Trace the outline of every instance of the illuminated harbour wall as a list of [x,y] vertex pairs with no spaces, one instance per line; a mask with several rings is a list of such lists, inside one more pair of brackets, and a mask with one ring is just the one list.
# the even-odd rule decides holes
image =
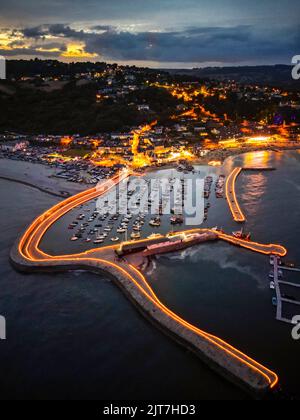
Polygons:
[[[125,171],[100,189],[95,188],[81,193],[58,204],[35,220],[16,244],[11,253],[11,260],[17,269],[26,272],[62,271],[83,269],[103,273],[108,273],[115,282],[125,293],[144,315],[177,341],[194,352],[213,368],[235,383],[254,394],[263,394],[275,388],[278,382],[278,378],[276,374],[222,340],[204,331],[182,319],[163,304],[155,294],[144,275],[133,266],[123,261],[115,262],[115,255],[116,245],[93,250],[80,254],[57,256],[51,256],[44,253],[39,247],[42,239],[48,229],[65,214],[79,205],[105,194],[107,190],[131,174]],[[286,250],[278,245],[265,245],[253,243],[234,238],[225,234],[219,234],[219,238],[235,245],[245,247],[252,251],[268,254],[276,254],[282,256],[286,255]]]

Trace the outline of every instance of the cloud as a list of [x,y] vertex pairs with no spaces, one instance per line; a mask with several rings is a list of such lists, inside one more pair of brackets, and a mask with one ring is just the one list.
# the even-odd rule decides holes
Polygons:
[[[15,44],[9,54],[18,56],[23,45],[29,50],[37,50],[36,45],[50,40],[63,46],[75,42],[91,54],[99,54],[102,59],[116,61],[157,62],[168,63],[172,62],[200,64],[209,62],[230,63],[267,63],[290,62],[291,57],[299,52],[300,39],[299,26],[300,4],[299,0],[253,0],[249,2],[238,0],[106,0],[12,0],[6,1],[0,0],[0,24],[5,32],[11,31],[10,38],[1,43],[1,28],[0,32],[0,49],[5,50],[9,42],[24,42],[19,45]],[[18,27],[21,20],[24,28]],[[191,26],[186,28],[186,21]]]
[[104,31],[108,31],[115,30],[116,28],[115,26],[109,25],[95,25],[97,26],[92,26],[90,29],[93,31],[97,32],[100,31],[100,32]]
[[137,21],[154,22],[161,26],[168,22],[169,26],[179,27],[182,22],[190,22],[190,24],[222,25],[230,21],[236,24],[253,24],[261,20],[265,25],[275,21],[288,23],[299,21],[300,5],[298,0],[252,0],[251,2],[243,0],[153,0],[56,0],[12,0],[8,1],[0,0],[1,16],[2,21],[15,23],[22,21],[26,24],[36,22],[54,23],[68,20],[72,22],[96,22],[106,25],[107,23],[117,25],[125,21],[133,23]]
[[12,50],[2,49],[0,47],[0,55],[7,57],[23,56],[32,57],[53,58],[58,58],[62,55],[60,51],[44,51],[39,49],[31,48],[16,48]]
[[26,28],[20,31],[25,38],[36,38],[34,39],[42,38],[49,35],[56,37],[60,37],[80,39],[84,35],[84,31],[77,31],[73,29],[69,26],[64,24],[51,24],[47,25],[40,25],[36,27],[30,28]]
[[[69,24],[47,24],[15,30],[10,33],[12,38],[10,45],[13,49],[8,55],[20,55],[22,42],[27,44],[26,55],[30,55],[28,51],[34,51],[37,56],[45,56],[45,49],[58,49],[64,51],[68,45],[74,42],[81,46],[87,54],[98,54],[102,59],[118,61],[125,61],[196,63],[218,62],[224,64],[229,63],[262,62],[269,63],[290,62],[291,57],[297,53],[300,42],[300,25],[289,27],[274,26],[270,29],[248,25],[226,26],[196,26],[170,31],[150,31],[132,32],[128,30],[122,30],[115,26],[105,25],[95,25],[81,29],[75,29]],[[51,51],[52,55],[59,54],[59,51]],[[54,44],[49,48],[49,40]]]
[[277,30],[272,27],[272,32],[266,31],[259,31],[254,26],[240,26],[233,27],[206,27],[192,28],[181,31],[163,32],[144,32],[134,33],[128,32],[107,31],[99,35],[85,37],[86,48],[114,60],[136,60],[166,62],[192,62],[196,63],[213,62],[234,63],[260,59],[267,61],[274,60],[274,62],[290,60],[297,50],[299,43],[299,26],[292,30]]

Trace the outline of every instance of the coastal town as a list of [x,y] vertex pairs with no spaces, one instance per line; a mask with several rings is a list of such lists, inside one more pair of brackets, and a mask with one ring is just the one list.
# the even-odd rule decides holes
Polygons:
[[[91,83],[96,92],[92,105],[100,110],[126,100],[127,107],[135,109],[142,124],[134,126],[125,126],[126,130],[96,132],[89,135],[78,133],[48,134],[5,131],[0,136],[0,158],[18,160],[46,165],[55,169],[55,177],[79,184],[92,185],[103,179],[110,177],[122,168],[128,167],[136,170],[173,165],[187,164],[189,162],[220,166],[228,156],[255,150],[278,150],[297,149],[300,143],[300,94],[296,92],[288,92],[279,88],[253,85],[245,85],[231,81],[200,80],[176,81],[176,77],[164,72],[147,71],[142,69],[102,64],[102,71],[89,71],[73,74],[72,78],[64,74],[45,77],[41,75],[14,77],[8,83],[18,84],[32,90],[45,91],[51,90],[58,91],[67,83],[74,83],[79,86]],[[175,100],[166,112],[151,109],[151,95],[163,92]],[[248,115],[242,115],[243,107],[238,111],[234,109],[235,100],[246,105]],[[9,95],[0,84],[0,96],[4,100],[10,100]],[[130,97],[133,103],[127,103]]]
[[[146,274],[155,268],[157,258],[207,246],[214,247],[221,242],[252,253],[269,256],[272,269],[268,276],[270,312],[276,308],[276,320],[293,326],[294,309],[299,303],[297,283],[283,280],[283,271],[297,270],[296,265],[286,260],[287,248],[279,243],[257,242],[255,233],[247,230],[248,221],[236,193],[237,179],[250,173],[261,174],[276,170],[268,160],[225,168],[227,160],[249,155],[279,154],[300,150],[300,92],[282,87],[239,82],[227,79],[205,79],[134,67],[104,64],[78,64],[79,70],[69,66],[36,61],[22,64],[28,67],[18,75],[14,62],[10,78],[0,84],[0,99],[5,115],[0,118],[0,180],[7,182],[16,182],[64,199],[35,220],[11,250],[10,259],[15,268],[22,272],[71,268],[75,270],[84,265],[88,270],[104,272],[125,292],[140,310],[168,334],[172,333],[183,346],[189,348],[200,358],[205,357],[217,372],[248,390],[250,394],[259,397],[280,392],[278,375],[225,342],[202,331],[190,324],[162,304],[151,287]],[[23,110],[28,101],[37,105],[31,118],[24,120],[24,112],[18,114],[19,99]],[[188,191],[188,181],[196,182],[203,178],[203,189]],[[60,118],[61,108],[57,105],[61,95],[65,95],[66,118]],[[195,218],[191,225],[188,210],[196,195]],[[222,208],[227,220],[215,218]],[[162,172],[166,183],[156,174]],[[125,193],[121,193],[124,181],[126,185]],[[67,249],[68,261],[64,258]]]

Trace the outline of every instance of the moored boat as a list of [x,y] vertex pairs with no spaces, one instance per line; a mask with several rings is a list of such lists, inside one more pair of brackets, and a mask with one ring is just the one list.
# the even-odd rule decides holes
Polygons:
[[235,238],[244,240],[249,241],[251,240],[251,233],[244,233],[242,228],[242,230],[233,232],[232,233]]
[[161,219],[158,217],[155,218],[150,220],[149,225],[153,227],[159,227],[161,224]]
[[139,233],[132,233],[131,235],[131,239],[140,239],[141,238],[141,234]]
[[119,240],[119,237],[113,237],[112,239],[111,237],[111,242],[119,242],[120,238]]

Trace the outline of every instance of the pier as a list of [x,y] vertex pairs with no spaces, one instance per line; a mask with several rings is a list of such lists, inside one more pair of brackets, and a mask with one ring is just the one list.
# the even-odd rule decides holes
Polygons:
[[236,167],[231,173],[228,177],[226,183],[226,198],[228,202],[230,210],[232,214],[234,220],[239,223],[242,223],[246,221],[246,218],[240,207],[236,194],[236,181],[238,177],[242,171],[242,167]]
[[233,236],[221,233],[218,234],[218,235],[220,239],[221,239],[232,244],[252,251],[258,253],[266,255],[275,255],[279,257],[283,257],[286,256],[287,252],[286,248],[280,245],[272,244],[263,244],[251,241],[241,239],[233,237]]
[[24,272],[61,272],[73,270],[86,270],[108,276],[117,285],[140,312],[163,332],[185,348],[191,351],[214,370],[241,388],[253,395],[260,396],[275,388],[278,383],[278,378],[276,374],[218,337],[206,332],[184,320],[164,305],[159,299],[142,273],[133,266],[124,262],[114,262],[114,254],[112,250],[97,250],[72,256],[58,257],[45,256],[42,260],[33,258],[22,260],[16,249],[11,252],[11,258],[15,267]]
[[[203,235],[207,235],[208,241],[222,240],[228,243],[253,252],[271,256],[271,255],[275,255],[279,257],[284,257],[287,253],[287,249],[281,245],[277,244],[263,244],[247,240],[235,238],[234,236],[226,234],[220,231],[212,229],[208,229],[195,228],[197,229],[178,231],[175,236],[184,235],[191,235],[196,234]],[[142,253],[145,257],[147,254],[147,247],[151,245],[158,244],[168,241],[171,237],[168,235],[159,235],[158,237],[126,242],[122,243],[115,247],[115,251],[120,257],[132,254],[137,254]]]
[[300,302],[299,301],[286,298],[282,295],[280,285],[285,285],[291,287],[300,288],[300,283],[287,282],[279,279],[279,270],[286,271],[300,272],[300,269],[292,268],[287,267],[279,265],[279,258],[275,255],[273,259],[274,261],[273,269],[274,275],[274,280],[276,295],[277,304],[276,315],[276,319],[279,321],[290,324],[294,324],[292,320],[287,318],[283,315],[283,303],[286,303],[297,306],[300,306]]
[[300,274],[300,270],[299,268],[289,267],[284,266],[280,266],[280,269],[283,270],[294,272],[299,272]]

